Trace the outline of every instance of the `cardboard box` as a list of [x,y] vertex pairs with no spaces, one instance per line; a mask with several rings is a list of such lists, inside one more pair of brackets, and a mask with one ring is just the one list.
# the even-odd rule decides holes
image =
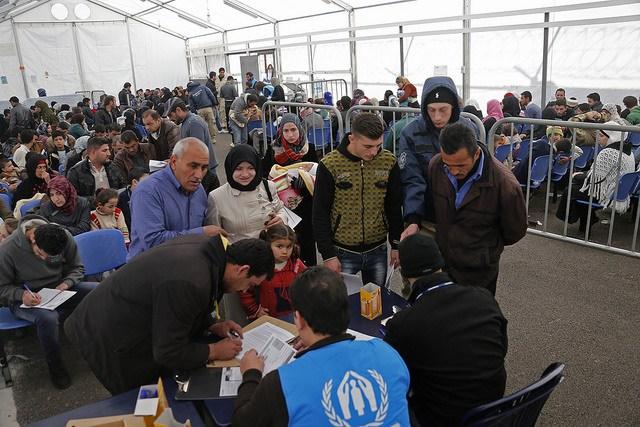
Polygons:
[[374,319],[382,314],[382,310],[381,291],[380,287],[372,283],[369,283],[360,289],[361,315],[370,320]]

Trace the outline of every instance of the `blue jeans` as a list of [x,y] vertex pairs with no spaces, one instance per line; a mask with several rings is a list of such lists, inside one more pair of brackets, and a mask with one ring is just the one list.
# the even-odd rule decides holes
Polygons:
[[235,144],[246,144],[248,139],[247,125],[243,127],[239,127],[233,120],[229,120],[230,131],[231,131],[233,142]]
[[341,271],[348,274],[355,274],[362,271],[362,281],[364,285],[371,282],[379,286],[384,287],[386,278],[387,268],[387,245],[385,243],[369,251],[362,253],[353,252],[337,247],[337,256],[341,264]]
[[99,284],[94,282],[81,282],[69,290],[78,292],[74,296],[61,305],[55,310],[51,310],[35,308],[24,309],[20,308],[21,302],[12,304],[10,307],[11,312],[18,318],[31,322],[35,324],[39,340],[46,358],[48,360],[59,351],[59,326],[60,320],[64,320],[91,290],[92,290]]

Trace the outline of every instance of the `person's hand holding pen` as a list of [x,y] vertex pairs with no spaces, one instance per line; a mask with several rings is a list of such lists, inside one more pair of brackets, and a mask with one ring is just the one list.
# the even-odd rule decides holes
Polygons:
[[33,293],[26,284],[23,286],[25,290],[22,295],[22,303],[27,306],[35,306],[41,303],[41,299],[40,295],[36,294]]
[[214,323],[209,329],[211,332],[219,337],[225,338],[226,337],[233,339],[234,338],[243,338],[242,328],[236,322],[229,320],[218,322]]
[[240,370],[242,374],[251,369],[256,369],[263,373],[264,367],[264,357],[259,355],[255,349],[250,349],[252,350],[247,351],[243,357],[240,362]]

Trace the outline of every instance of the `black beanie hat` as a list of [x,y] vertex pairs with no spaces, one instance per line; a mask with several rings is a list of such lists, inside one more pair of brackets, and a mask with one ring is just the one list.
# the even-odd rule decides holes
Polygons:
[[406,238],[400,242],[399,247],[400,266],[402,275],[406,278],[418,278],[432,273],[440,269],[444,266],[444,262],[436,242],[432,237],[417,233]]
[[438,87],[429,92],[426,98],[425,104],[438,103],[447,103],[451,104],[454,108],[459,105],[459,101],[456,96],[456,95],[452,93],[450,89],[443,87]]
[[[262,179],[260,168],[260,159],[256,149],[247,144],[240,144],[233,147],[228,153],[224,164],[227,181],[232,188],[241,191],[253,191],[260,183]],[[247,162],[255,168],[256,174],[253,180],[247,185],[243,185],[233,180],[233,173],[237,167],[241,162]]]

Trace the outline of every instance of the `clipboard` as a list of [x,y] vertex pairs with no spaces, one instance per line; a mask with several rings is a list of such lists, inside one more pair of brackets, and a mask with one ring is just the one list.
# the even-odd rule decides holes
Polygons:
[[226,396],[220,397],[220,388],[223,368],[211,368],[203,367],[192,372],[189,378],[188,387],[186,392],[179,390],[176,391],[175,400],[200,400],[223,399],[235,399],[236,396]]
[[[249,324],[243,328],[243,332],[247,332],[256,327],[268,322],[289,332],[295,336],[299,335],[294,324],[269,316],[262,316]],[[240,362],[237,358],[225,361],[216,361],[212,363],[207,364],[207,367],[212,368],[232,367],[236,367],[240,366]],[[218,388],[220,383],[218,382]]]

